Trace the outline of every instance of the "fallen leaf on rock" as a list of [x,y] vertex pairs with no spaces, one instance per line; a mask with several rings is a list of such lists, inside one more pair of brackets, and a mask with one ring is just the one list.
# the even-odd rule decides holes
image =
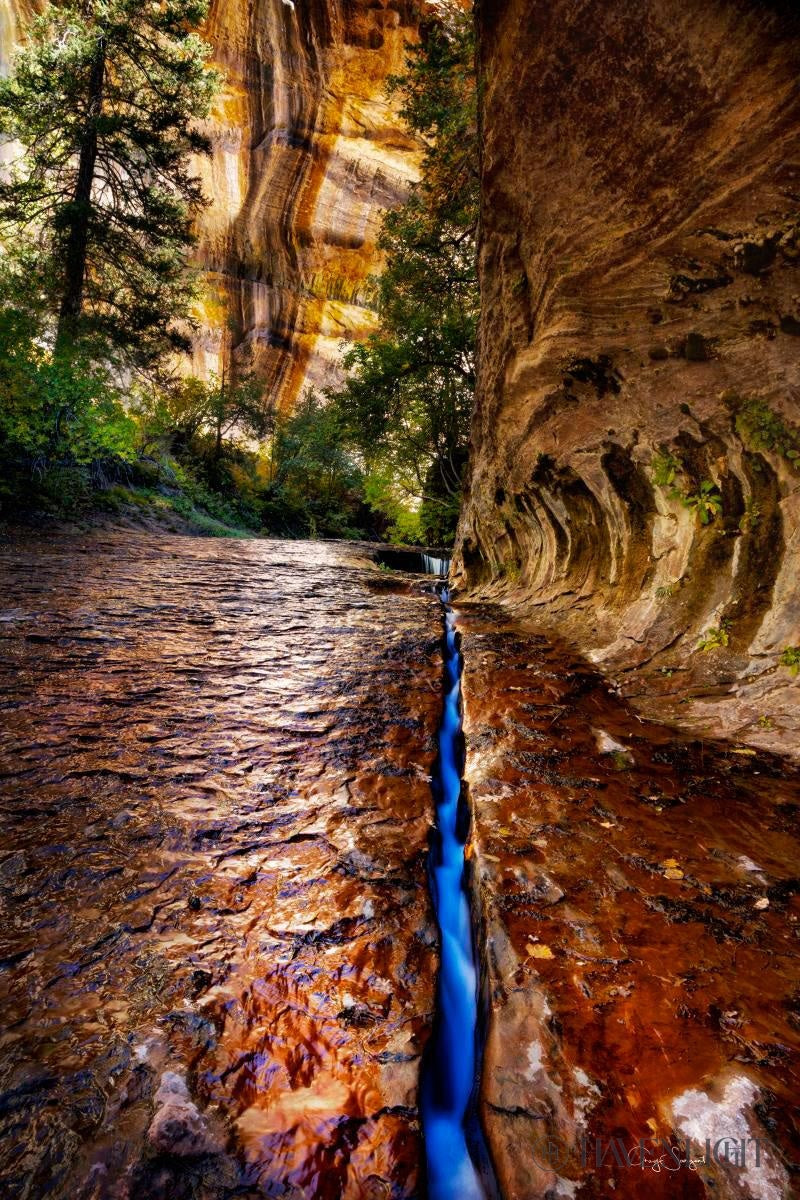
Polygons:
[[665,869],[664,876],[669,879],[678,880],[684,878],[684,872],[677,868],[672,867]]
[[554,957],[552,949],[547,945],[538,943],[534,944],[530,943],[526,946],[527,953],[532,957],[540,959],[551,959]]

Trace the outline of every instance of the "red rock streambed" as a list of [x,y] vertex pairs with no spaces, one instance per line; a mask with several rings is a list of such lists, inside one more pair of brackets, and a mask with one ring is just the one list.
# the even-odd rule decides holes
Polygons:
[[[437,951],[425,873],[433,809],[429,780],[441,707],[440,603],[409,576],[382,574],[363,550],[336,545],[98,535],[10,543],[0,553],[0,679],[2,683],[0,925],[0,1192],[17,1200],[257,1200],[399,1200],[423,1195],[417,1092],[420,1058],[431,1024]],[[800,1038],[798,774],[768,755],[684,740],[668,729],[638,720],[585,664],[494,610],[456,601],[464,654],[465,727],[473,836],[467,850],[482,972],[486,1043],[479,1109],[503,1198],[729,1196],[775,1200],[793,1194]],[[651,1136],[669,1145],[700,1136],[761,1139],[760,1162],[702,1164],[676,1171],[619,1157]]]
[[434,596],[371,592],[384,579],[363,554],[319,544],[106,535],[9,546],[0,555],[3,600],[0,627],[3,735],[0,758],[4,858],[0,862],[2,1039],[0,1192],[5,1197],[300,1197],[321,1200],[414,1195],[420,1154],[416,1099],[419,1058],[430,1020],[436,955],[425,868],[431,809],[429,777],[440,710],[440,605]]

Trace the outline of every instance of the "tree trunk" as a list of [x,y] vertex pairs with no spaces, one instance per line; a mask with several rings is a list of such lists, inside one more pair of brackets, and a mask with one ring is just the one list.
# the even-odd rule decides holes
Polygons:
[[102,110],[106,52],[105,37],[99,37],[91,66],[89,85],[87,121],[80,147],[78,172],[72,202],[65,252],[65,282],[59,317],[57,345],[62,346],[73,338],[82,311],[86,273],[92,187],[94,180],[98,148],[97,119]]

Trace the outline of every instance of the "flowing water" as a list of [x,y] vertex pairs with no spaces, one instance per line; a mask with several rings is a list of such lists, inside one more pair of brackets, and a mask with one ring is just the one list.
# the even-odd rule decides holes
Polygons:
[[436,1018],[425,1058],[421,1094],[421,1107],[425,1144],[429,1200],[481,1200],[485,1195],[467,1143],[466,1129],[476,1085],[478,1040],[477,977],[469,903],[465,883],[465,847],[469,825],[468,811],[462,797],[463,741],[461,729],[461,657],[457,643],[455,617],[446,587],[440,591],[444,609],[444,703],[433,782],[437,823],[429,858],[433,900],[440,934],[440,958],[436,998]]
[[[637,718],[610,685],[573,654],[493,609],[459,600],[458,635],[447,605],[442,706],[442,606],[420,576],[379,570],[370,550],[323,544],[101,534],[10,542],[0,549],[0,833],[0,1196],[21,1200],[420,1200],[427,1184],[432,1200],[474,1200],[485,1189],[509,1197],[580,1194],[589,1200],[756,1195],[765,1200],[789,1196],[800,1151],[795,1099],[800,1092],[800,837],[800,773],[785,762],[743,745],[714,745]],[[622,1167],[608,1140],[682,1137],[688,1131],[764,1138],[762,1159],[746,1177],[717,1162],[671,1171]]]

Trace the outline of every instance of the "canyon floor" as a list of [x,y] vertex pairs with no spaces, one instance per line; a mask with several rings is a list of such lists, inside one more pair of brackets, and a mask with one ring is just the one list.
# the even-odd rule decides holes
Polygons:
[[[313,542],[235,541],[105,531],[10,540],[0,552],[0,682],[2,686],[0,927],[0,1187],[14,1200],[217,1200],[269,1196],[325,1200],[397,1200],[425,1195],[417,1091],[421,1055],[431,1030],[438,955],[426,865],[433,810],[430,782],[442,702],[442,607],[424,578],[379,570],[368,547]],[[584,661],[494,608],[455,598],[464,662],[465,775],[473,822],[466,858],[481,979],[483,1070],[475,1102],[492,1166],[486,1192],[512,1200],[540,1197],[785,1197],[796,1179],[800,995],[799,771],[781,759],[745,746],[685,740],[672,729],[639,718]],[[690,1164],[675,1153],[690,1138]]]

